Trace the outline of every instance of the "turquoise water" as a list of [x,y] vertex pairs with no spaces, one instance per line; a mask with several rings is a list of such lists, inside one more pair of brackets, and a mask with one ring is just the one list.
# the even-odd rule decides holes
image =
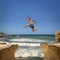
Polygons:
[[12,38],[30,38],[37,39],[48,40],[55,40],[55,36],[53,35],[11,35],[7,37]]
[[21,35],[18,37],[23,38],[31,38],[38,39],[42,39],[46,40],[46,39],[50,40],[54,40],[55,38],[54,37],[56,36],[52,35]]

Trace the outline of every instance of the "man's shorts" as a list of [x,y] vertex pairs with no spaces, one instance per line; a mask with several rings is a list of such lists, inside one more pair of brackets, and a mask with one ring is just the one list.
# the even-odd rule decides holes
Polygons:
[[28,26],[33,29],[34,27],[34,25],[32,24]]

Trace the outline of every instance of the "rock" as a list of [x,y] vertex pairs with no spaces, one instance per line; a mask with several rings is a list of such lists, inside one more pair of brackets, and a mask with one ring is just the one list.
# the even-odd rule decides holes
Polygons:
[[55,37],[57,44],[59,42],[60,44],[60,31],[58,31],[55,33]]
[[2,32],[0,32],[0,38],[2,38],[6,36],[6,34]]
[[3,45],[1,42],[0,47],[0,60],[15,60],[15,58],[14,56],[16,49],[17,51],[18,45],[14,45],[8,46],[8,45],[4,43]]
[[41,47],[45,56],[44,59],[45,60],[60,60],[60,43],[58,44],[41,44]]

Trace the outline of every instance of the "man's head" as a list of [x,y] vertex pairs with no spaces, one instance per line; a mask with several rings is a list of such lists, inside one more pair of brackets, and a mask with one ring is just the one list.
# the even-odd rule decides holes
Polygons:
[[31,18],[27,16],[26,18],[29,22],[31,19]]

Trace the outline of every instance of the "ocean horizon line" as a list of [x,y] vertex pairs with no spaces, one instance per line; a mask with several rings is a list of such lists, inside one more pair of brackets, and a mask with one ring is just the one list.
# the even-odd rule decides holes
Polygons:
[[8,34],[6,35],[11,35],[22,36],[22,35],[25,36],[25,35],[28,36],[34,36],[32,35],[36,36],[34,35],[41,36],[51,36],[49,35],[54,36],[56,35],[54,34]]

